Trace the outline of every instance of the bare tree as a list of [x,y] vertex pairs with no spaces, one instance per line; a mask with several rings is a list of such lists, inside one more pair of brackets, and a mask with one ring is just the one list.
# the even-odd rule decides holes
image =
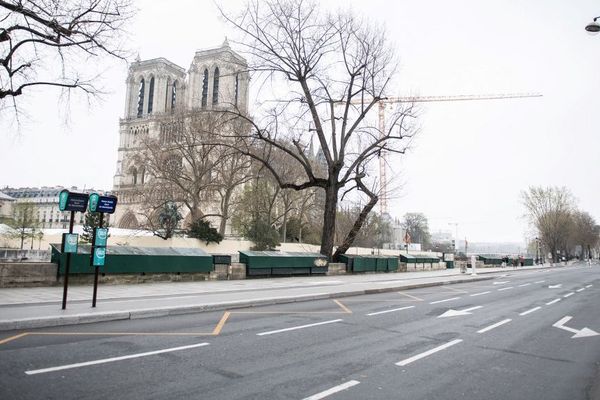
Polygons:
[[[139,137],[136,144],[137,150],[132,158],[136,169],[140,172],[140,184],[137,195],[147,196],[146,203],[151,214],[156,207],[160,208],[166,202],[172,201],[183,205],[189,211],[191,223],[201,218],[221,217],[220,234],[224,233],[226,223],[230,216],[230,208],[235,189],[248,180],[249,159],[240,156],[231,150],[231,147],[219,145],[214,138],[216,132],[226,128],[234,121],[223,122],[217,113],[181,113],[162,121],[161,132],[158,137],[148,134]],[[218,211],[211,211],[209,206],[214,206],[218,195]]]
[[425,215],[421,213],[406,213],[403,218],[403,220],[401,223],[402,228],[410,235],[411,241],[413,243],[420,243],[423,249],[427,248],[431,243],[431,237],[429,232],[428,221]]
[[82,65],[86,64],[87,59],[103,55],[124,59],[126,55],[121,46],[124,26],[134,14],[131,0],[0,0],[0,107],[3,99],[11,99],[16,110],[16,98],[22,95],[28,89],[38,86],[54,86],[69,90],[78,89],[89,95],[99,94],[99,90],[94,84],[95,76],[86,76],[80,72]]
[[582,211],[576,211],[573,213],[572,234],[571,242],[575,245],[581,246],[581,256],[591,257],[591,249],[596,247],[600,240],[600,233],[595,220],[589,213]]
[[[362,225],[377,202],[379,190],[376,175],[378,157],[387,152],[404,153],[407,144],[416,131],[414,124],[415,112],[412,104],[398,106],[387,118],[387,126],[381,131],[377,122],[377,106],[379,101],[388,97],[396,69],[395,56],[384,31],[346,13],[330,14],[320,12],[316,4],[301,0],[269,0],[265,1],[250,1],[239,16],[232,16],[222,10],[223,16],[244,36],[237,44],[251,59],[250,71],[265,91],[270,86],[276,99],[274,107],[260,107],[252,117],[230,110],[222,111],[237,118],[245,118],[251,129],[250,133],[244,132],[238,151],[260,162],[271,172],[282,189],[303,190],[309,188],[317,188],[325,192],[321,253],[331,258],[343,253],[350,247]],[[351,191],[365,198],[364,205],[347,235],[333,255],[337,206],[340,200]],[[311,139],[309,130],[315,133],[319,159],[315,159],[309,150]],[[288,173],[292,170],[302,172],[302,177]],[[275,157],[285,162],[272,162]]]
[[523,191],[521,195],[523,204],[525,206],[530,222],[538,231],[544,247],[550,251],[554,261],[558,261],[558,250],[566,251],[568,244],[570,233],[569,227],[571,223],[575,205],[575,201],[570,191],[564,187],[530,187],[527,191]]

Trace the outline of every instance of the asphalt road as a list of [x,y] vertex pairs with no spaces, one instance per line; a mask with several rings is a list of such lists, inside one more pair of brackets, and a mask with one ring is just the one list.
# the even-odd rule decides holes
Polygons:
[[486,281],[354,297],[161,318],[92,324],[21,332],[0,332],[0,399],[371,399],[462,399],[569,400],[600,399],[600,334],[600,264],[590,267],[580,265],[556,270],[517,272]]

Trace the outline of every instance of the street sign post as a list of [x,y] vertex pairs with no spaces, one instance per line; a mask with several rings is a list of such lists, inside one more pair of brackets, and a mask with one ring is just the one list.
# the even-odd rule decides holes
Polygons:
[[104,213],[113,214],[115,211],[118,200],[116,196],[110,195],[106,196],[93,193],[90,196],[88,211],[100,213],[99,227],[94,229],[93,234],[90,258],[90,265],[95,268],[94,275],[94,281],[92,307],[96,307],[99,267],[105,266],[106,250],[108,235],[108,228],[103,228]]
[[85,212],[88,206],[89,194],[73,192],[65,189],[59,193],[59,211],[70,211],[69,233],[63,235],[63,240],[61,248],[66,255],[64,282],[62,304],[62,309],[66,308],[67,295],[68,289],[68,282],[71,259],[71,254],[77,252],[78,235],[73,235],[73,227],[75,216],[75,212]]

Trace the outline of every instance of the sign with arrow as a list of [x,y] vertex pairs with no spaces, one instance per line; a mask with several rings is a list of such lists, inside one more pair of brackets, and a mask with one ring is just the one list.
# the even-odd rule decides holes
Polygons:
[[561,288],[562,284],[557,284],[555,285],[549,285],[548,288],[550,289],[554,289]]
[[483,306],[476,306],[461,310],[456,310],[452,309],[448,310],[439,316],[438,317],[438,318],[442,318],[458,316],[460,316],[469,315],[473,313],[471,311],[478,309],[483,308]]
[[564,326],[564,324],[571,320],[573,316],[566,316],[554,324],[553,323],[553,327],[568,331],[568,332],[575,333],[571,338],[578,338],[595,336],[600,335],[599,333],[592,330],[586,327],[585,327],[580,330]]

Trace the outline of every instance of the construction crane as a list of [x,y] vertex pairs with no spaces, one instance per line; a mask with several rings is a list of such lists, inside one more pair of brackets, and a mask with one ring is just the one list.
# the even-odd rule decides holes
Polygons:
[[[463,101],[470,101],[493,100],[521,98],[543,97],[541,93],[508,93],[506,94],[463,95],[437,96],[418,96],[396,97],[390,97],[383,99],[378,102],[379,120],[379,125],[380,137],[383,136],[385,129],[385,107],[387,104],[408,103],[440,102]],[[387,153],[385,150],[380,153],[379,160],[380,189],[380,213],[382,215],[388,212],[387,167]]]

